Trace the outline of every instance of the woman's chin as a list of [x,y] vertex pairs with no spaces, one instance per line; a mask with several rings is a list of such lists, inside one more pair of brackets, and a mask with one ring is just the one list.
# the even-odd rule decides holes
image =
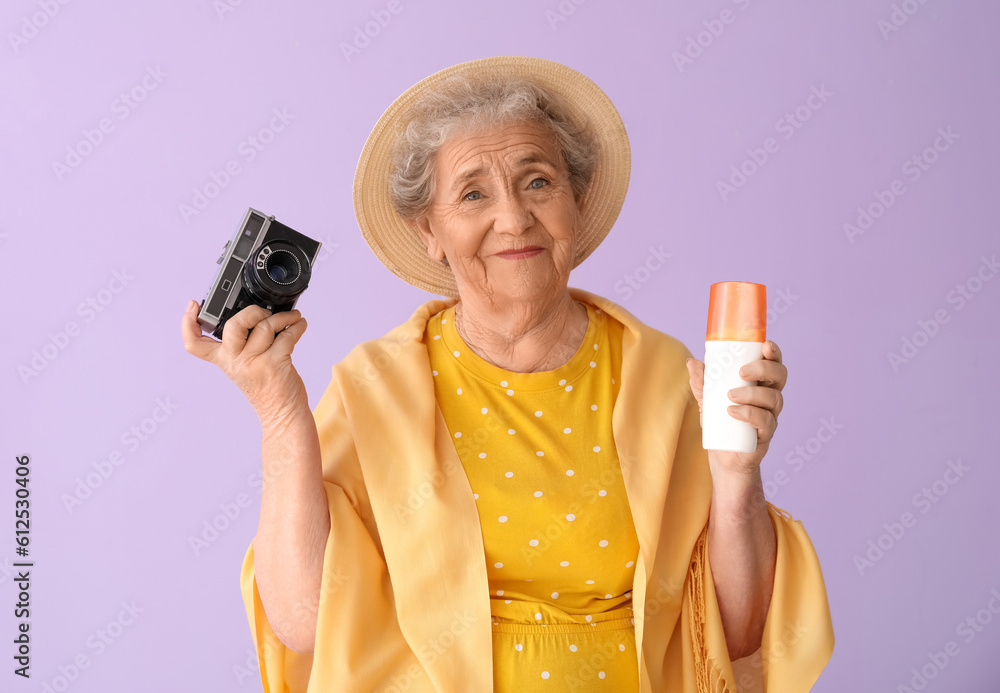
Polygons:
[[504,277],[502,282],[494,282],[493,287],[499,290],[495,293],[506,295],[511,301],[544,301],[549,300],[558,295],[566,286],[559,281],[557,276],[548,272],[538,273],[522,273],[512,273],[508,276]]

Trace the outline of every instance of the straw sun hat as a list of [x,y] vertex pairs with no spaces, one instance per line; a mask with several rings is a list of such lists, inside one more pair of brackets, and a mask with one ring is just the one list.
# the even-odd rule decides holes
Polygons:
[[476,81],[494,76],[507,76],[530,79],[563,99],[574,121],[588,121],[599,145],[599,154],[587,194],[583,223],[578,232],[574,268],[590,255],[606,236],[621,210],[628,186],[630,171],[630,150],[624,124],[612,101],[596,84],[580,73],[559,63],[538,58],[508,56],[480,59],[452,66],[423,79],[400,95],[381,116],[369,136],[360,157],[353,184],[354,209],[364,238],[380,261],[394,273],[412,285],[438,295],[458,297],[457,287],[451,269],[431,259],[420,237],[397,213],[390,200],[389,181],[392,148],[397,135],[407,125],[409,108],[426,92],[452,76],[460,75]]

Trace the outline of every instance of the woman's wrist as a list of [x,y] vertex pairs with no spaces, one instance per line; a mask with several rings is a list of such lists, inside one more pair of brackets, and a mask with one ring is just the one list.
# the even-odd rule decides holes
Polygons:
[[315,422],[312,413],[307,404],[288,407],[279,410],[257,411],[261,426],[263,440],[267,441],[286,434],[305,425],[315,427]]

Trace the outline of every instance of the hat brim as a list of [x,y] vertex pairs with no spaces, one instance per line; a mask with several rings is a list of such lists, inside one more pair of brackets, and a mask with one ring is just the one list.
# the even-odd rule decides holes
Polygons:
[[412,285],[441,296],[459,297],[453,274],[449,268],[431,259],[420,237],[397,213],[391,202],[388,183],[392,164],[392,151],[397,135],[406,125],[407,112],[426,90],[455,75],[463,75],[476,80],[496,75],[530,79],[561,97],[575,117],[586,117],[599,145],[599,154],[585,200],[581,227],[576,242],[575,267],[585,260],[605,238],[617,218],[625,199],[630,175],[630,148],[624,124],[612,101],[593,81],[575,70],[556,62],[532,57],[500,56],[460,63],[433,74],[409,88],[387,108],[369,135],[359,159],[353,185],[353,198],[356,217],[364,238],[380,261],[395,274]]

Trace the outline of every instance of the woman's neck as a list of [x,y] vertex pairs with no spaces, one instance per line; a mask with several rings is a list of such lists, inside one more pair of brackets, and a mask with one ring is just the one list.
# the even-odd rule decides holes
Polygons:
[[567,363],[580,347],[588,327],[588,313],[585,305],[574,300],[567,290],[550,301],[508,304],[503,306],[478,304],[461,300],[455,305],[456,327],[463,340],[472,351],[485,360],[510,372],[536,372],[553,370]]

